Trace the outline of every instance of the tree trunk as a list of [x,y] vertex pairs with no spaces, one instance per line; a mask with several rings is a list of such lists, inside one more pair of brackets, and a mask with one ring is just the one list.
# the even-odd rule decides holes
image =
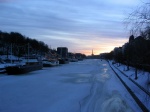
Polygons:
[[129,62],[127,62],[127,72],[129,69]]
[[137,66],[135,66],[135,80],[138,79],[137,74]]

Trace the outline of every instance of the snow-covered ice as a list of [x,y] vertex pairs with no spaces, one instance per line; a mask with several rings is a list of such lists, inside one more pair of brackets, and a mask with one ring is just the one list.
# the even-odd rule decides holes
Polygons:
[[140,108],[137,105],[120,81],[113,72],[106,61],[96,60],[86,60],[50,68],[44,68],[40,70],[21,75],[15,76],[17,75],[0,75],[0,112],[141,112]]

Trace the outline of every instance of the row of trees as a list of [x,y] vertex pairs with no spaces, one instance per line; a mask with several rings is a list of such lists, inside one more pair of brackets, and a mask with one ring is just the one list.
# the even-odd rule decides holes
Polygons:
[[[106,59],[113,59],[117,62],[119,63],[123,63],[127,65],[127,69],[129,69],[129,65],[133,66],[137,68],[145,69],[149,71],[150,71],[150,12],[150,3],[144,3],[143,5],[139,7],[134,11],[131,13],[130,14],[128,18],[126,20],[126,24],[127,22],[128,26],[130,29],[131,36],[129,37],[129,41],[123,45],[124,46],[114,48],[114,50],[109,53],[107,53],[101,54],[102,57]],[[138,35],[140,36],[136,36],[136,38],[135,39],[134,35]]]
[[[48,46],[48,45],[41,41],[35,40],[37,39],[32,39],[22,35],[22,34],[15,32],[11,32],[9,33],[0,31],[0,55],[7,55],[7,57],[8,59],[8,55],[12,54],[19,57],[30,54],[40,55],[41,56],[45,56],[47,58],[57,58],[59,57],[57,51],[54,49],[50,49]],[[79,58],[84,58],[87,57],[83,54],[79,53],[69,53],[72,54],[74,57]],[[70,54],[68,58],[72,58],[72,57]]]
[[125,43],[122,47],[118,47],[114,48],[114,50],[109,53],[105,53],[100,56],[102,56],[107,59],[113,59],[118,62],[120,63],[127,62],[133,63],[137,62],[135,63],[146,64],[150,64],[150,38],[148,40],[147,37],[139,36],[135,38],[134,37],[132,34],[129,38],[129,42]]
[[107,53],[101,54],[101,57],[106,59],[113,60],[114,60],[116,64],[117,62],[119,67],[121,63],[127,65],[126,70],[129,70],[129,66],[131,66],[135,67],[135,79],[139,78],[137,76],[137,70],[140,69],[145,70],[150,72],[150,37],[148,40],[147,37],[139,36],[135,38],[134,37],[132,34],[129,38],[129,42],[125,43],[122,47],[118,47],[114,48],[114,50],[109,53]]
[[[132,34],[129,38],[129,42],[125,43],[122,47],[118,47],[114,48],[114,50],[109,53],[100,54],[102,55],[100,56],[106,59],[113,60],[114,60],[120,64],[121,63],[125,64],[127,65],[127,69],[129,69],[129,65],[132,66],[142,69],[146,69],[146,70],[150,71],[150,38],[144,37],[146,36],[142,37],[144,36],[139,36],[135,38],[134,37]],[[150,33],[150,30],[149,31]]]
[[43,54],[48,53],[49,49],[48,45],[41,41],[35,40],[37,39],[32,39],[22,35],[22,34],[15,32],[13,32],[9,33],[0,31],[0,55],[5,55],[3,54],[7,55],[11,54],[12,51],[13,55],[20,56],[24,55],[28,53],[28,49],[30,52],[30,53],[35,54],[41,54],[39,55]]

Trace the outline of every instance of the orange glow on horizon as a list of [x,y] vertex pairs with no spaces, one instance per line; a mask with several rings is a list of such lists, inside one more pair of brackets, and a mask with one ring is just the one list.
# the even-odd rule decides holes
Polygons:
[[89,48],[91,49],[85,48],[85,50],[76,50],[79,52],[83,54],[87,55],[87,56],[92,54],[92,50],[93,48],[93,53],[94,55],[98,55],[102,53],[105,53],[110,52],[116,47],[120,47],[124,45],[127,41],[127,39],[123,39],[117,40],[110,39],[107,43],[103,43],[95,45],[96,44],[92,45],[95,47]]
[[[98,54],[109,52],[113,50],[114,48],[112,46],[112,48],[104,50],[94,50],[93,48],[93,54],[96,55],[100,55]],[[87,56],[92,54],[92,50],[84,50],[86,51],[82,51],[81,53],[87,55]]]

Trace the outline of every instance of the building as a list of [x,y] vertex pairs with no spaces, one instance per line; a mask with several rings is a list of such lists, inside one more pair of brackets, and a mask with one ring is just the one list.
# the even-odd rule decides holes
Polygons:
[[59,56],[59,58],[68,58],[68,48],[66,47],[58,47],[57,49],[57,53]]
[[94,56],[93,50],[92,48],[92,52],[91,56]]

